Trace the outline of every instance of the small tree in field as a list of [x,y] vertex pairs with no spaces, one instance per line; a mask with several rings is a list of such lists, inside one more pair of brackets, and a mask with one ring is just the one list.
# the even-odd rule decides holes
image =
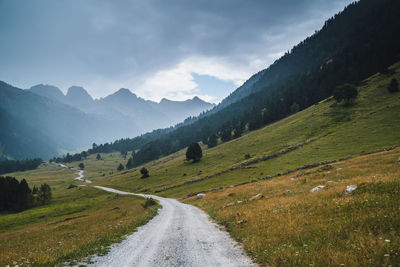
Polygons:
[[78,165],[81,170],[83,170],[85,167],[84,163],[81,163]]
[[344,84],[344,85],[336,87],[333,93],[334,98],[339,104],[343,99],[345,102],[345,106],[349,106],[358,95],[358,93],[357,89],[354,85],[350,84]]
[[96,159],[99,160],[101,159],[101,155],[99,154],[97,154]]
[[193,162],[196,162],[200,160],[202,156],[202,150],[199,144],[197,143],[191,143],[186,152],[186,160],[193,160]]
[[124,166],[120,163],[118,167],[117,168],[118,171],[122,171],[124,168]]
[[141,179],[142,178],[146,178],[149,177],[149,172],[148,171],[144,166],[140,171],[140,172],[142,175]]
[[42,184],[41,183],[39,190],[38,189],[38,194],[37,199],[40,204],[43,205],[50,203],[51,199],[52,199],[52,195],[50,186],[46,183]]
[[388,89],[389,92],[392,93],[397,92],[399,91],[398,82],[396,78],[393,78],[390,83]]

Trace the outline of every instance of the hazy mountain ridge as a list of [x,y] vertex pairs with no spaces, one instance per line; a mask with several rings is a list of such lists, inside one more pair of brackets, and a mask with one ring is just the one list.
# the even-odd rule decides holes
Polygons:
[[202,112],[212,108],[216,105],[204,101],[197,97],[183,101],[174,101],[163,98],[159,103],[139,97],[128,89],[122,88],[112,94],[99,99],[94,99],[83,87],[77,86],[71,86],[68,90],[66,95],[64,96],[59,88],[49,85],[41,85],[32,86],[29,90],[37,94],[74,107],[86,113],[100,115],[110,118],[117,116],[124,117],[131,123],[135,124],[138,134],[158,128],[169,127],[178,123],[189,117],[198,115]]
[[[0,82],[0,117],[3,130],[0,133],[0,155],[19,159],[27,157],[37,157],[48,158],[54,156],[63,151],[77,151],[89,147],[93,142],[102,143],[120,138],[133,137],[148,131],[163,127],[169,127],[181,121],[187,117],[197,115],[206,109],[213,107],[213,105],[200,100],[185,106],[186,101],[169,101],[175,104],[171,111],[162,104],[140,98],[127,89],[121,89],[113,94],[101,99],[93,99],[83,87],[73,86],[69,88],[65,96],[58,87],[40,84],[25,90],[14,87],[4,82]],[[176,113],[172,112],[176,108]]]

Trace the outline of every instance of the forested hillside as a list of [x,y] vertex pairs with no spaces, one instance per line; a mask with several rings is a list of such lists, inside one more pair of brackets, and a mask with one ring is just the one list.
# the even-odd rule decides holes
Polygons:
[[[341,12],[325,22],[321,30],[294,47],[267,69],[257,74],[248,82],[223,101],[222,105],[196,119],[191,123],[174,130],[168,129],[156,133],[133,139],[120,140],[113,144],[108,144],[109,149],[120,150],[135,150],[140,149],[135,155],[133,159],[135,166],[168,154],[175,152],[193,142],[202,141],[210,146],[216,145],[215,138],[219,138],[224,142],[240,136],[243,131],[256,129],[306,108],[331,95],[336,87],[348,83],[358,83],[363,79],[378,72],[385,73],[388,66],[399,60],[400,50],[400,40],[397,35],[400,29],[400,22],[397,17],[400,12],[400,2],[393,0],[363,0],[349,5]],[[97,146],[93,152],[102,152],[102,146]]]

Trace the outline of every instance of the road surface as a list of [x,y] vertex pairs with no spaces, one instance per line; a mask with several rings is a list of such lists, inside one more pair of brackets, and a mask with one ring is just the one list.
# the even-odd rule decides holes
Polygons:
[[120,194],[136,195],[146,197],[151,197],[159,201],[162,206],[158,215],[151,220],[148,224],[138,228],[138,231],[129,236],[121,243],[114,245],[107,255],[94,258],[94,262],[92,266],[207,266],[255,266],[240,245],[231,239],[227,233],[219,229],[218,225],[210,221],[208,215],[196,207],[182,203],[174,199],[125,192],[105,187],[95,186],[96,188],[110,192]]

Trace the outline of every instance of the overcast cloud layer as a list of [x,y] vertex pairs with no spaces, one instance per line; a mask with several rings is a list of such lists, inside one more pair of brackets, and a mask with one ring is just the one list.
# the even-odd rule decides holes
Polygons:
[[[164,97],[171,99],[181,100],[198,95],[207,100],[217,102],[221,100],[221,92],[214,94],[212,88],[200,89],[201,77],[211,76],[225,82],[226,95],[240,85],[253,74],[266,67],[294,45],[320,28],[325,20],[344,8],[351,0],[223,0],[198,1],[176,0],[111,1],[89,0],[82,1],[64,0],[37,0],[33,1],[17,0],[0,0],[0,79],[14,85],[24,88],[40,83],[56,85],[64,91],[71,85],[82,85],[95,97],[103,97],[123,87],[129,89],[144,98],[158,100]],[[206,86],[212,86],[209,81]]]

